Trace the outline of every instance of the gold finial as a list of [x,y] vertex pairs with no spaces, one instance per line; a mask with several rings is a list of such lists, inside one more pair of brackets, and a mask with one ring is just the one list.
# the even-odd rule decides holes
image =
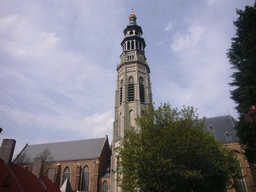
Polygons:
[[133,17],[138,18],[135,16],[137,15],[133,13],[134,9],[133,7],[132,10],[132,14],[130,14],[129,19]]

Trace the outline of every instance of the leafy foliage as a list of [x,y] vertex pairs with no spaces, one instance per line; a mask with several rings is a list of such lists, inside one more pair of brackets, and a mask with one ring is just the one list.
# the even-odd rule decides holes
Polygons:
[[235,158],[235,154],[219,144],[210,133],[204,131],[204,121],[199,120],[198,117],[194,111],[193,107],[184,108],[180,111],[171,108],[169,104],[165,104],[156,109],[151,106],[144,112],[142,117],[137,117],[137,123],[140,128],[139,130],[132,129],[126,132],[126,137],[119,141],[123,144],[116,149],[119,154],[119,168],[120,180],[122,180],[122,187],[124,191],[136,191],[133,189],[139,189],[148,192],[154,191],[163,192],[169,192],[173,191],[177,192],[194,191],[226,191],[226,187],[231,178],[238,176],[240,172],[239,161]]
[[234,23],[237,29],[236,35],[232,40],[231,48],[228,51],[227,55],[230,61],[232,68],[236,70],[232,75],[234,81],[230,85],[235,87],[235,89],[231,91],[231,98],[238,104],[236,108],[239,114],[239,121],[236,126],[237,134],[240,139],[241,143],[245,146],[245,152],[247,157],[250,162],[256,162],[256,123],[250,123],[245,121],[245,114],[249,112],[251,105],[256,105],[256,38],[256,2],[254,7],[246,6],[244,11],[240,10],[237,10],[238,18]]

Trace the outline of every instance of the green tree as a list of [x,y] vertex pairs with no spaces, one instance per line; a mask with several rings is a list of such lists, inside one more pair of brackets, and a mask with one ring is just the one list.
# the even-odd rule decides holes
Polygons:
[[243,144],[245,148],[245,152],[247,159],[251,162],[256,162],[256,123],[250,123],[245,121],[245,114],[249,112],[251,105],[256,105],[256,2],[253,7],[249,6],[246,6],[244,11],[242,10],[237,10],[238,18],[234,23],[237,29],[236,35],[232,40],[231,48],[228,51],[227,55],[232,66],[235,71],[232,76],[233,78],[233,82],[229,84],[235,87],[235,89],[231,91],[231,98],[238,104],[236,108],[239,114],[239,121],[236,126],[237,134],[240,140],[241,144]]
[[239,177],[240,169],[239,163],[234,153],[230,151],[216,141],[214,137],[208,132],[204,132],[204,121],[200,120],[192,107],[184,108],[180,111],[171,108],[169,104],[165,104],[156,109],[151,106],[143,112],[143,117],[136,117],[137,125],[141,128],[137,130],[133,128],[131,131],[127,131],[124,139],[120,139],[121,146],[116,149],[119,154],[119,169],[118,173],[122,182],[122,187],[124,191],[136,191],[136,189],[147,192],[169,192],[173,191],[177,192],[206,191],[226,191],[226,186],[231,184],[230,180],[235,177]]

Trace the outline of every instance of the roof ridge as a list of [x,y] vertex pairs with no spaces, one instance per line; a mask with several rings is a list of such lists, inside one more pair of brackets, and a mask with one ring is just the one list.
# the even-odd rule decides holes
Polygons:
[[219,115],[221,116],[210,117],[206,117],[206,119],[210,119],[215,118],[224,117],[228,116],[229,118],[231,116],[233,119],[234,117],[230,115]]
[[80,141],[91,140],[101,139],[105,139],[105,137],[101,137],[99,138],[82,139],[80,140],[64,141],[59,142],[47,143],[35,144],[29,145],[27,146],[31,146],[46,145],[52,144],[63,143],[67,143]]

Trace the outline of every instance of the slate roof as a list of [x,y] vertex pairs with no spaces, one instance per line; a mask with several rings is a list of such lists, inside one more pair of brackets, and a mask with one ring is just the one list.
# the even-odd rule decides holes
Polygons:
[[217,117],[207,118],[205,123],[206,127],[206,130],[211,132],[215,136],[215,140],[219,142],[230,143],[239,141],[239,139],[236,135],[236,131],[234,128],[236,124],[236,121],[232,116],[228,115],[224,115],[226,116],[221,116]]
[[[50,161],[62,161],[75,160],[94,159],[98,158],[106,139],[108,143],[107,136],[104,138],[100,138],[83,140],[71,141],[55,143],[51,143],[34,145],[28,145],[26,149],[22,152],[30,159],[30,162],[33,162],[34,158],[38,157],[43,151],[47,149],[50,151],[50,155],[51,157]],[[50,160],[46,160],[46,162],[48,161]]]

